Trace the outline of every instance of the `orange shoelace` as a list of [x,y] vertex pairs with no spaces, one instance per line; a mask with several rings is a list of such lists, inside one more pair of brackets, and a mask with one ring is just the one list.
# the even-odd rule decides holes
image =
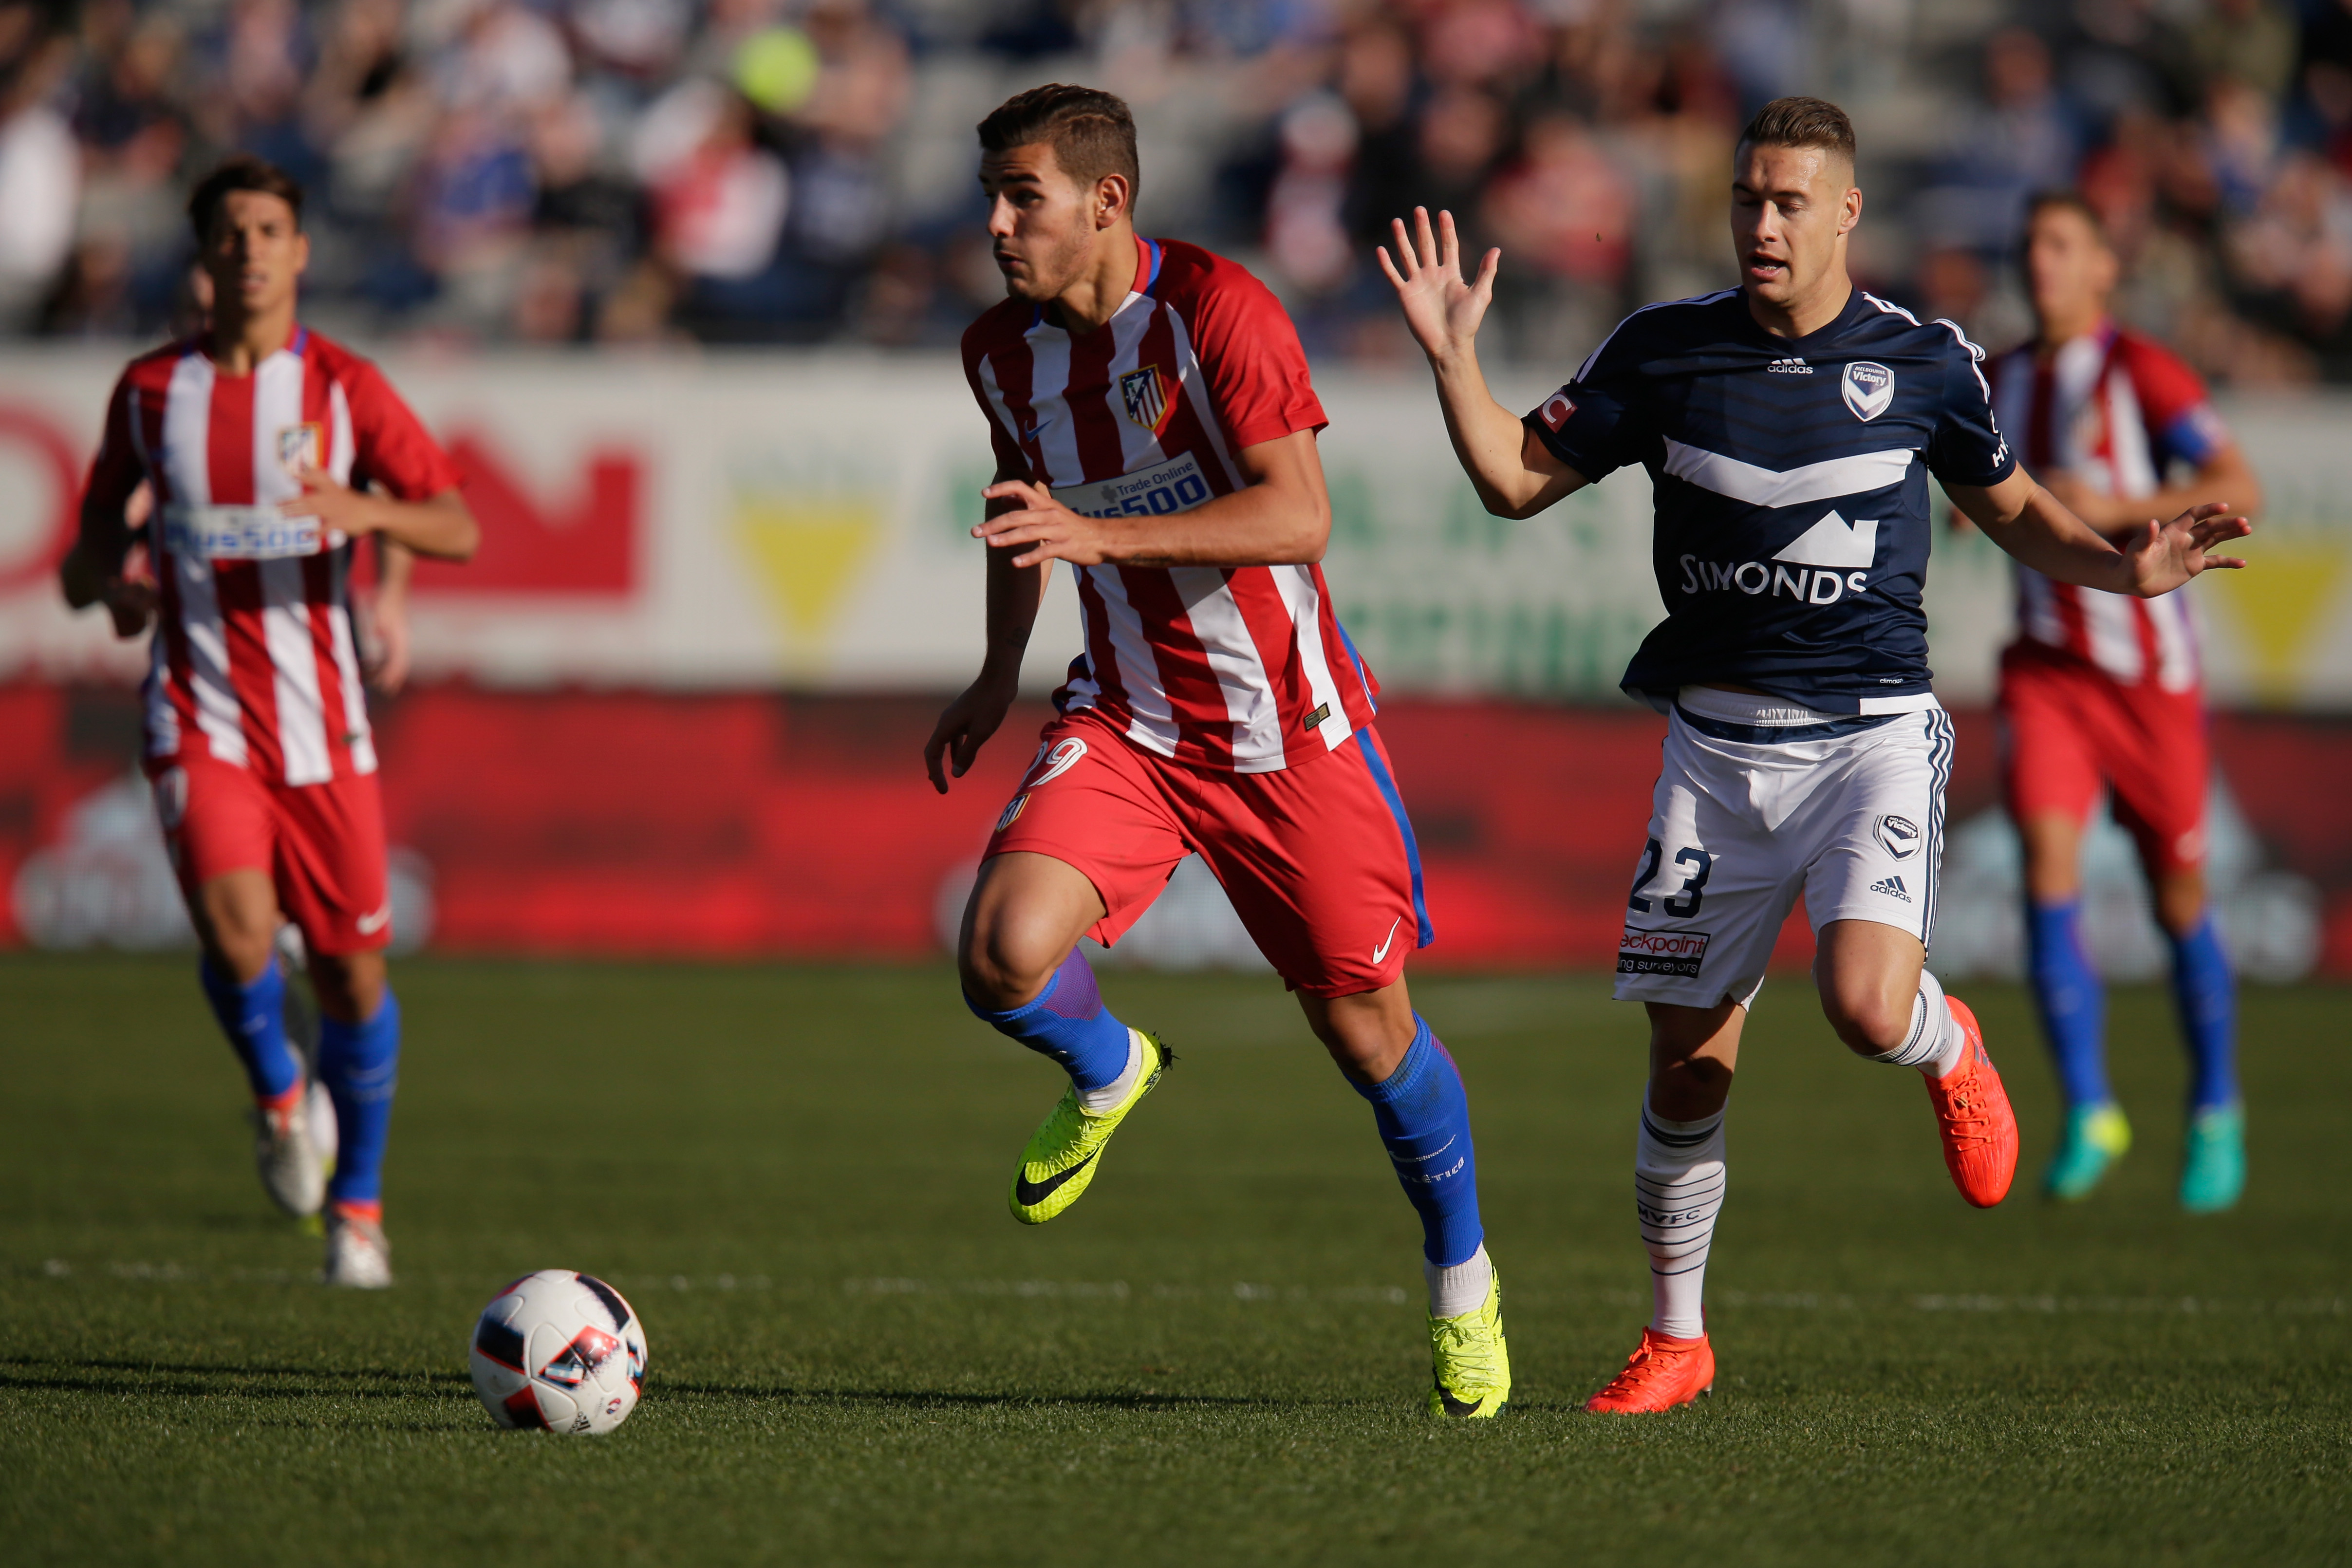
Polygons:
[[1595,1397],[1601,1398],[1634,1393],[1654,1378],[1670,1375],[1680,1357],[1696,1350],[1696,1343],[1686,1351],[1657,1346],[1645,1339],[1633,1354],[1624,1369]]
[[1956,1142],[1969,1143],[1990,1142],[1993,1118],[1984,1108],[1982,1091],[1973,1070],[1967,1084],[1949,1092],[1946,1099],[1945,1119]]

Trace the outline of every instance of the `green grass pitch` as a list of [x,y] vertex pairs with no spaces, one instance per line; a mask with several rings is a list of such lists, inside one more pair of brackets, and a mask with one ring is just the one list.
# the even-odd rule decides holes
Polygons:
[[[2241,1213],[2190,1222],[2171,1205],[2182,1067],[2161,995],[2125,991],[2113,1009],[2117,1079],[2140,1144],[2093,1203],[2056,1210],[2032,1193],[2054,1128],[2051,1085],[2017,990],[1968,986],[2017,1099],[2028,1145],[2018,1196],[1978,1215],[1950,1191],[1916,1076],[1848,1059],[1796,980],[1767,987],[1732,1104],[1730,1194],[1711,1271],[1717,1395],[1668,1417],[1595,1419],[1578,1407],[1633,1346],[1647,1304],[1628,1187],[1643,1024],[1596,980],[1430,980],[1417,998],[1465,1068],[1477,1121],[1485,1217],[1506,1281],[1517,1402],[1491,1426],[1429,1421],[1416,1229],[1370,1125],[1272,979],[1111,977],[1121,1015],[1165,1031],[1181,1058],[1075,1211],[1035,1231],[1004,1213],[1012,1160],[1058,1089],[1053,1072],[969,1017],[946,971],[404,963],[396,971],[409,1026],[388,1187],[399,1287],[380,1296],[331,1296],[312,1282],[319,1245],[270,1211],[251,1173],[236,1071],[201,1005],[189,960],[0,960],[0,1557],[11,1563],[2294,1563],[2352,1557],[2352,1150],[2344,991],[2249,989],[2244,1016],[2254,1175]],[[598,1272],[632,1297],[651,1338],[646,1399],[620,1433],[600,1441],[494,1431],[464,1373],[473,1315],[506,1278],[550,1265]]]

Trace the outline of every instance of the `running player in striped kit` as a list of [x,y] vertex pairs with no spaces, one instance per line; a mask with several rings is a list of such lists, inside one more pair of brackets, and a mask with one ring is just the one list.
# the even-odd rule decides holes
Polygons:
[[[205,331],[133,361],[116,386],[62,579],[69,604],[104,603],[124,637],[156,626],[144,696],[145,770],[202,952],[201,984],[244,1065],[257,1105],[257,1157],[268,1190],[290,1213],[327,1212],[327,1282],[359,1289],[391,1284],[379,1184],[399,1053],[399,1015],[382,954],[392,935],[383,826],[348,584],[354,540],[375,533],[398,569],[398,548],[457,560],[473,552],[478,531],[457,492],[458,472],[374,368],[296,321],[297,284],[309,258],[297,183],[260,160],[235,158],[200,183],[188,207],[214,301]],[[303,1064],[287,1041],[276,939],[289,920],[301,932],[321,1016],[317,1071],[333,1102],[340,1139],[331,1181],[311,1140]],[[136,546],[143,544],[152,577],[128,571]]]
[[1113,1131],[1160,1079],[1170,1053],[1108,1011],[1077,940],[1115,941],[1137,921],[1188,852],[1203,858],[1342,1071],[1363,1097],[1423,1230],[1434,1382],[1428,1405],[1440,1415],[1492,1417],[1508,1399],[1509,1375],[1496,1276],[1483,1245],[1467,1103],[1455,1063],[1412,1009],[1402,973],[1407,955],[1432,940],[1412,829],[1374,725],[1376,687],[1336,621],[1319,567],[1330,519],[1315,437],[1325,422],[1295,330],[1268,289],[1239,267],[1193,246],[1138,237],[1131,217],[1138,172],[1133,120],[1115,96],[1058,85],[1015,96],[979,127],[994,250],[1010,295],[966,332],[964,361],[998,456],[986,523],[988,647],[981,676],[942,715],[925,753],[942,793],[1003,721],[1052,562],[1076,570],[1084,637],[1030,768],[998,821],[964,918],[958,955],[965,1000],[980,1017],[1066,1068],[1071,1087],[1023,1152],[1009,1197],[1016,1219],[1044,1224],[1086,1191]]
[[[2171,954],[2175,999],[2192,1068],[2179,1201],[2192,1213],[2220,1212],[2236,1204],[2244,1182],[2243,1122],[2234,1068],[2235,982],[2207,901],[2205,808],[2210,767],[2196,633],[2183,595],[2144,600],[2057,581],[2020,563],[2018,638],[2003,655],[1999,698],[2006,795],[2024,845],[2029,974],[2068,1106],[2062,1139],[2043,1179],[2046,1193],[2063,1201],[2085,1198],[2130,1142],[2130,1127],[2109,1089],[2105,1067],[2104,994],[2080,932],[2082,832],[2104,786],[2137,847]],[[2052,492],[2111,540],[2207,497],[2226,496],[2242,511],[2259,507],[2259,484],[2192,370],[2156,342],[2118,327],[2106,311],[2119,268],[2095,213],[2077,195],[2052,192],[2031,204],[2024,261],[2038,335],[1988,366],[1998,416]]]
[[1455,451],[1490,511],[1523,519],[1629,463],[1647,468],[1656,515],[1654,563],[1667,616],[1643,641],[1622,683],[1668,713],[1661,773],[1621,942],[1616,996],[1643,1002],[1651,1023],[1650,1076],[1634,1141],[1637,1213],[1653,1274],[1654,1314],[1627,1365],[1587,1406],[1603,1413],[1661,1412],[1710,1389],[1717,1363],[1705,1330],[1702,1282],[1727,1181],[1724,1116],[1744,1027],[1780,926],[1801,890],[1818,945],[1813,974],[1826,1021],[1857,1056],[1922,1073],[1954,1185],[1978,1208],[2001,1202],[2014,1176],[2018,1127],[1974,1016],[1927,969],[1953,731],[1933,693],[1921,597],[1929,551],[1928,476],[2000,545],[2048,576],[2151,598],[2232,559],[2205,553],[2250,526],[2210,503],[2110,543],[2070,513],[2021,468],[1997,424],[1975,349],[1951,322],[1926,323],[1853,286],[1845,247],[1863,210],[1851,122],[1834,104],[1797,97],[1767,104],[1743,132],[1732,159],[1729,216],[1741,287],[1635,311],[1568,383],[1522,419],[1495,402],[1477,363],[1475,337],[1491,299],[1499,252],[1465,277],[1451,218],[1396,225],[1397,256],[1381,255],[1409,324],[1430,358]]

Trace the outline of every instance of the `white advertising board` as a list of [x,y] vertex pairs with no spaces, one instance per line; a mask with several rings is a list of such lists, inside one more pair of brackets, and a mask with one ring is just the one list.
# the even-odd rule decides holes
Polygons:
[[[490,538],[474,566],[430,569],[416,595],[416,669],[500,685],[782,686],[814,689],[951,689],[971,677],[982,648],[981,546],[969,536],[991,468],[985,429],[953,360],[814,354],[388,356],[393,381],[466,466]],[[1333,368],[1318,383],[1332,423],[1320,442],[1336,511],[1326,575],[1356,643],[1391,691],[1604,699],[1660,608],[1651,573],[1647,480],[1631,469],[1524,523],[1488,517],[1458,473],[1423,378],[1371,376]],[[2227,702],[2336,710],[2352,706],[2352,399],[2226,405],[2271,494],[2252,570],[2195,584],[2217,699]],[[76,348],[0,353],[0,678],[135,679],[142,662],[92,615],[69,616],[57,598],[51,565],[71,532],[73,500],[122,355]],[[1982,537],[1939,533],[1930,579],[1931,638],[1940,692],[1954,704],[1985,701],[2010,620],[2007,563]],[[1024,678],[1034,689],[1050,688],[1078,645],[1075,600],[1064,574],[1042,615]],[[1549,389],[1527,383],[1504,395],[1529,406]]]

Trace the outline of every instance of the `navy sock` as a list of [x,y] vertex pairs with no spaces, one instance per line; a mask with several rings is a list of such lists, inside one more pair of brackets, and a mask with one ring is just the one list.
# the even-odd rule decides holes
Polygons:
[[331,1201],[374,1202],[381,1198],[381,1172],[395,1090],[400,1037],[400,1008],[388,987],[374,1016],[357,1026],[325,1017],[320,1022],[319,1073],[333,1101],[339,1127],[339,1149],[328,1194]]
[[1441,1268],[1459,1265],[1474,1256],[1484,1239],[1476,1202],[1475,1153],[1465,1091],[1456,1065],[1424,1021],[1416,1015],[1417,1035],[1394,1072],[1379,1085],[1354,1085],[1373,1106],[1376,1124],[1405,1192],[1423,1222],[1425,1258]]
[[2054,904],[2027,901],[2029,978],[2064,1096],[2070,1108],[2104,1103],[2111,1099],[2104,1057],[2104,989],[2086,955],[2080,934],[2080,897]]
[[1022,1007],[1002,1011],[988,1011],[966,994],[967,1005],[975,1015],[1006,1035],[1060,1064],[1081,1092],[1099,1089],[1118,1079],[1127,1068],[1129,1053],[1129,1028],[1104,1007],[1097,981],[1082,952],[1075,947],[1035,999]]
[[2239,1097],[2234,1065],[2235,1030],[2234,978],[2210,910],[2188,936],[2172,940],[2172,979],[2180,1024],[2192,1059],[2191,1110],[2200,1111],[2234,1104]]
[[200,962],[200,982],[214,1011],[246,1070],[256,1100],[278,1099],[301,1079],[300,1060],[289,1047],[284,1027],[285,981],[274,955],[258,977],[242,985],[205,959]]

